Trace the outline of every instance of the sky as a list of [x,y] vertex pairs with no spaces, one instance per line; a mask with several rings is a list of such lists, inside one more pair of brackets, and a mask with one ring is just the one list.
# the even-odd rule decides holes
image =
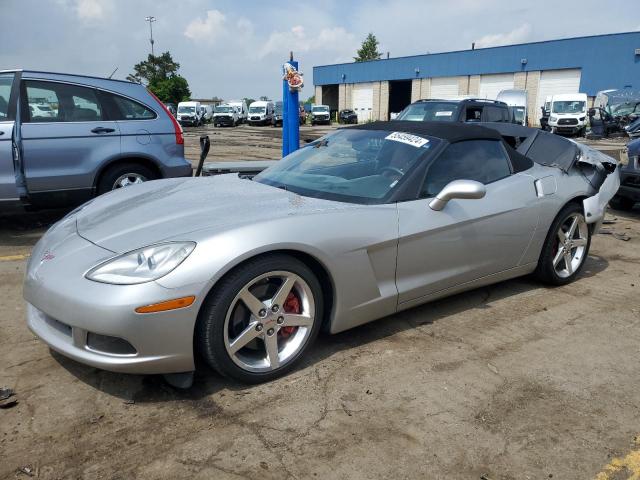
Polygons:
[[516,0],[318,0],[312,1],[240,0],[0,0],[2,27],[0,31],[0,69],[19,68],[107,76],[117,67],[114,78],[125,78],[150,52],[148,15],[156,17],[153,27],[156,54],[168,50],[181,65],[180,72],[188,81],[194,98],[257,98],[264,95],[277,100],[281,95],[281,67],[292,49],[306,80],[301,99],[313,95],[313,66],[351,61],[367,33],[373,32],[380,42],[379,50],[393,57],[465,49],[476,43],[476,48],[568,37],[640,30],[639,0],[520,1]]

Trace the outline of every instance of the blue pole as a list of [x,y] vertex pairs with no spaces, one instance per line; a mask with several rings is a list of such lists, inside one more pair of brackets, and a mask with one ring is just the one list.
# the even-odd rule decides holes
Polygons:
[[[283,87],[283,157],[295,151],[299,148],[299,98],[298,91],[291,91],[286,80],[284,80]],[[293,60],[292,55],[289,62],[298,71],[298,62]]]
[[283,80],[283,98],[282,113],[283,117],[282,122],[282,158],[289,154],[289,134],[287,126],[287,112],[288,98],[289,88],[287,80]]

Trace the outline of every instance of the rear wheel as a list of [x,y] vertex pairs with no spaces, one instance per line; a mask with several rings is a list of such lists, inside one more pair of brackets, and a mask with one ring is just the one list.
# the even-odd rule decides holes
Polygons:
[[125,163],[110,167],[102,174],[97,187],[98,196],[109,191],[118,189],[156,179],[157,175],[152,170],[145,166],[135,163]]
[[320,329],[323,309],[321,287],[313,272],[301,261],[286,255],[269,255],[251,261],[243,265],[224,278],[207,299],[198,319],[196,342],[202,355],[212,367],[221,374],[246,383],[257,383],[271,380],[281,376],[291,370],[315,340]]
[[583,216],[582,209],[579,205],[572,203],[563,208],[554,221],[545,241],[535,274],[541,281],[554,285],[564,285],[574,280],[583,267],[588,254],[591,238],[591,231]]

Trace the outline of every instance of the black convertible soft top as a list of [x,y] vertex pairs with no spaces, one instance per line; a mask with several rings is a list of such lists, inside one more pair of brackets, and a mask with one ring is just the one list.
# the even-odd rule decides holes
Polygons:
[[[499,131],[493,128],[489,128],[472,124],[456,122],[410,121],[395,120],[386,122],[379,121],[345,128],[354,128],[364,130],[372,130],[397,131],[424,136],[430,136],[442,139],[452,143],[468,140],[505,140]],[[533,166],[533,161],[525,155],[511,147],[509,143],[505,141],[505,147],[510,158],[514,172],[525,171]]]
[[502,138],[498,132],[492,129],[458,122],[409,121],[403,120],[394,120],[392,121],[378,121],[345,128],[352,128],[364,130],[384,130],[392,132],[397,131],[419,135],[425,135],[443,139],[451,143],[466,140],[488,139],[499,140]]

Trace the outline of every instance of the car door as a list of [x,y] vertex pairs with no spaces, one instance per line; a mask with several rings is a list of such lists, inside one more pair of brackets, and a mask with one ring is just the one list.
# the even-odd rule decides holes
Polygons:
[[[514,174],[503,143],[496,140],[472,140],[450,144],[428,167],[420,200],[398,203],[399,219],[399,236],[397,270],[397,283],[399,294],[399,304],[421,298],[479,278],[516,267],[525,252],[537,225],[536,192],[530,175]],[[429,202],[448,182],[460,179],[476,180],[486,185],[486,196],[476,200],[453,199],[440,211],[430,210]]]
[[[93,87],[55,81],[22,78],[22,120],[21,127],[24,169],[27,187],[32,198],[39,193],[57,191],[64,197],[74,193],[87,197],[93,193],[94,181],[97,168],[105,159],[120,156],[120,134],[116,121],[107,121],[96,91]],[[46,105],[51,113],[44,116],[39,109],[29,108],[35,104]]]
[[16,174],[14,166],[13,138],[14,136],[15,112],[15,102],[12,109],[10,106],[14,81],[16,74],[12,72],[10,73],[0,73],[0,202],[12,202],[20,200],[16,183]]

